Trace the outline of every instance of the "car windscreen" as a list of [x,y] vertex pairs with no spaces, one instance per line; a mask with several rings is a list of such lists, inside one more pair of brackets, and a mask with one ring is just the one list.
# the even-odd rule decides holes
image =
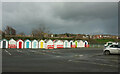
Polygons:
[[120,48],[120,46],[118,45],[112,45],[109,47],[116,48]]

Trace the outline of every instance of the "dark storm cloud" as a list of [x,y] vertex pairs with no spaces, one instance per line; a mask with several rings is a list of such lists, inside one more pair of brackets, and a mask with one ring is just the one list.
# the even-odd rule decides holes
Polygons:
[[67,33],[65,32],[74,33],[84,33],[91,34],[98,33],[102,33],[117,34],[118,14],[117,5],[118,7],[117,3],[113,3],[107,2],[102,3],[94,2],[95,3],[89,2],[82,2],[60,3],[33,3],[26,2],[22,3],[3,3],[3,7],[2,5],[3,11],[3,26],[4,24],[12,26],[19,32],[20,32],[24,31],[26,34],[30,34],[30,33],[33,28],[37,28],[39,26],[43,26],[39,24],[43,24],[47,27],[49,27],[50,31],[53,33]]

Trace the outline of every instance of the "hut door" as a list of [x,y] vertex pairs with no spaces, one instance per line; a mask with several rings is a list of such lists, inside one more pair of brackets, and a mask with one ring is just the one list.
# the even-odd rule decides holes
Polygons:
[[21,50],[22,46],[22,42],[19,42],[19,47]]
[[43,48],[43,42],[41,42],[41,48]]
[[36,48],[36,42],[34,42],[34,48]]
[[71,49],[72,47],[72,42],[70,43],[71,45]]
[[87,47],[87,43],[85,41],[85,47]]
[[6,48],[6,41],[3,41],[3,48]]
[[26,48],[29,48],[29,42],[26,42]]
[[67,42],[65,42],[65,47],[67,47]]

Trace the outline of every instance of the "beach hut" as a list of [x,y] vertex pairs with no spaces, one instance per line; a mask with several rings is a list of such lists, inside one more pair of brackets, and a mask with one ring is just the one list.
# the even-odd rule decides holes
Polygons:
[[39,43],[39,48],[45,48],[45,41],[44,40],[40,40]]
[[54,49],[54,44],[52,40],[47,40],[46,43],[46,49]]
[[33,40],[32,43],[32,48],[36,49],[37,47],[38,49],[38,41],[37,40]]
[[80,48],[80,47],[84,47],[84,43],[81,39],[80,41],[79,39],[77,47]]
[[85,47],[89,47],[87,40],[86,42],[85,40],[84,45]]
[[70,48],[75,48],[76,46],[75,47],[75,42],[72,40],[70,40],[70,44],[69,42],[70,46]]
[[76,48],[76,45],[74,40],[73,43],[72,48]]
[[76,49],[78,46],[78,42],[79,41],[75,40],[75,45]]
[[64,44],[62,40],[56,40],[54,44],[54,48],[63,48],[63,44]]
[[54,48],[56,49],[57,48],[56,41],[58,40],[53,40]]
[[23,47],[23,45],[24,41],[20,39],[18,40],[17,41],[17,47],[18,49],[22,49]]
[[73,44],[73,40],[70,40],[69,45],[70,43],[70,48],[72,48]]
[[0,41],[0,48],[2,48],[1,44],[2,45],[1,43],[1,39]]
[[65,48],[70,48],[70,44],[68,40],[64,40],[64,45],[63,43],[64,47]]
[[56,41],[58,40],[53,40],[54,48],[56,49],[57,48]]
[[77,47],[78,48],[80,48],[80,40],[78,40]]
[[1,46],[3,49],[8,48],[8,40],[4,39],[1,41]]
[[16,48],[17,46],[16,41],[14,39],[10,39],[9,42],[8,46],[10,47],[8,48]]
[[31,41],[28,39],[24,41],[24,48],[31,48]]

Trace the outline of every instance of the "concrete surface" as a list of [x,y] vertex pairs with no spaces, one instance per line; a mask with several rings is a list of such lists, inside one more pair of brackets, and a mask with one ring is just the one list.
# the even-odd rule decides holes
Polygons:
[[118,70],[118,55],[103,55],[102,50],[104,48],[81,48],[77,49],[73,48],[75,49],[53,49],[49,50],[45,49],[3,49],[2,54],[3,56],[2,61],[3,63],[2,68],[3,72],[117,72]]

